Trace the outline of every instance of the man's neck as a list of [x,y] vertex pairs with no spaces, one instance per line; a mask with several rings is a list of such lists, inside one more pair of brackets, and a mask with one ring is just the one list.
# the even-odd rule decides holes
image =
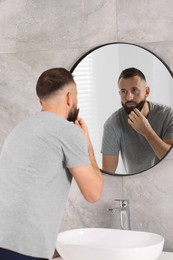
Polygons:
[[150,111],[150,103],[147,101],[146,101],[141,111],[142,114],[146,117],[147,117]]
[[42,112],[51,112],[65,119],[66,119],[66,117],[64,113],[63,109],[62,109],[54,104],[50,103],[48,104],[46,104],[42,105],[41,113]]

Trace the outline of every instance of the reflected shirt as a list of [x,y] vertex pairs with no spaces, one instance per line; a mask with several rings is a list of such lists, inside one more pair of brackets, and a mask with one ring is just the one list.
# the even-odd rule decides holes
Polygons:
[[[155,154],[151,147],[144,137],[138,133],[129,125],[128,121],[128,115],[123,108],[121,108],[113,113],[106,121],[104,125],[104,129],[103,133],[101,153],[109,155],[117,155],[121,153],[123,163],[127,174],[137,173],[148,169],[155,165],[159,160]],[[161,139],[173,138],[173,110],[171,107],[156,103],[150,102],[150,111],[147,118],[150,124],[153,129]]]

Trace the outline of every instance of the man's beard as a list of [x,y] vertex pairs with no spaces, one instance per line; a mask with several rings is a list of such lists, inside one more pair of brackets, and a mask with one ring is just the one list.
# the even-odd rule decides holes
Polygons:
[[78,116],[79,110],[75,105],[73,108],[72,106],[72,108],[68,115],[67,120],[73,122],[75,122],[76,121]]
[[[130,114],[132,110],[133,111],[136,107],[139,111],[141,111],[146,101],[146,100],[147,99],[143,100],[142,101],[138,103],[133,101],[134,102],[130,101],[127,101],[125,104],[121,103],[127,114]],[[132,107],[128,107],[127,105],[128,103],[132,104],[133,102],[134,106]]]

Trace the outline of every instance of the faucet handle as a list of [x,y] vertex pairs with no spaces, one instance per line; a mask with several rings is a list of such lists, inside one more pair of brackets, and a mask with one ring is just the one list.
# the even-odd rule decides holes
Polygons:
[[115,199],[113,200],[119,202],[120,207],[123,207],[124,208],[128,206],[129,204],[129,200],[127,199]]

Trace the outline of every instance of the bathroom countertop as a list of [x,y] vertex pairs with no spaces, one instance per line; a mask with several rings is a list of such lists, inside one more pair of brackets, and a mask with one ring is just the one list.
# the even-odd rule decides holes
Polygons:
[[162,253],[158,260],[169,260],[173,259],[173,252],[162,252]]
[[[158,260],[173,260],[173,252],[162,252],[162,253]],[[52,259],[54,260],[64,260],[60,257],[56,258]]]

